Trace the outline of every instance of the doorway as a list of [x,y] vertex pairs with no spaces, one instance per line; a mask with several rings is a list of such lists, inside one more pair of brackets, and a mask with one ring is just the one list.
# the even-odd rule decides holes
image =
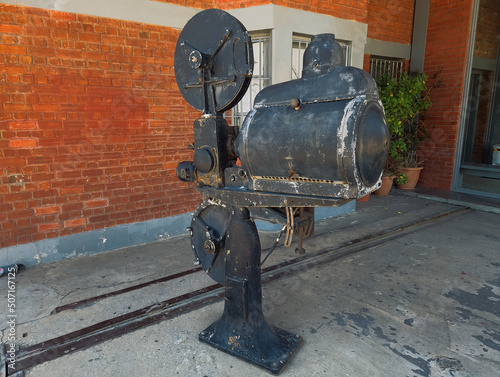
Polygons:
[[476,31],[474,41],[474,53],[472,57],[472,69],[469,82],[469,88],[465,111],[462,116],[465,117],[463,124],[463,134],[458,175],[456,182],[456,191],[471,193],[500,198],[500,61],[499,57],[500,53],[499,39],[500,33],[500,23],[498,19],[500,12],[500,2],[493,0],[480,0]]

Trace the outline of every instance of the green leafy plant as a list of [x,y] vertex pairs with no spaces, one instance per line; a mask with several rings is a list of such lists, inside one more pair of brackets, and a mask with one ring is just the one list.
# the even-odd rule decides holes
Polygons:
[[397,185],[398,184],[406,184],[408,182],[408,178],[405,172],[400,172],[396,178]]
[[[401,184],[407,177],[399,172],[399,167],[419,167],[423,163],[418,154],[418,144],[429,136],[424,124],[425,112],[432,104],[429,95],[430,90],[426,84],[428,76],[423,73],[410,74],[405,71],[399,79],[386,76],[379,77],[376,81],[379,89],[379,95],[384,107],[386,119],[390,134],[390,147],[388,160],[384,174],[389,175],[395,175]],[[436,84],[430,87],[434,88]]]

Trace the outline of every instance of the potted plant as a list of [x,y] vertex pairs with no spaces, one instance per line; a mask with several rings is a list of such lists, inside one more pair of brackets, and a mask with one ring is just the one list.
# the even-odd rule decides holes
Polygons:
[[382,176],[382,184],[380,188],[373,192],[374,195],[381,196],[387,196],[392,188],[394,180],[396,177],[397,171],[397,166],[395,163],[395,159],[389,155],[388,160],[384,169]]
[[429,89],[426,84],[428,76],[423,73],[410,73],[404,72],[399,79],[394,77],[382,76],[376,80],[379,90],[379,95],[384,107],[386,119],[390,134],[390,145],[389,156],[384,175],[397,177],[396,181],[398,188],[413,189],[417,183],[423,162],[418,153],[418,147],[420,142],[429,136],[424,124],[425,116],[425,111],[432,103],[429,96]]

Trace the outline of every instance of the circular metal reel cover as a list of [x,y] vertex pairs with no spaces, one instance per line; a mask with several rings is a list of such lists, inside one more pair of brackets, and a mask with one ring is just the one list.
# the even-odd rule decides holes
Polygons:
[[380,178],[387,161],[389,149],[389,141],[390,137],[386,123],[383,108],[378,102],[370,102],[363,109],[358,123],[357,134],[356,159],[358,169],[360,177],[364,184],[368,187],[375,185]]
[[202,267],[212,279],[221,284],[225,284],[225,256],[224,249],[227,232],[231,218],[231,207],[220,204],[212,200],[206,200],[200,204],[194,213],[191,223],[191,243],[195,256],[200,263]]
[[174,60],[175,76],[179,90],[186,101],[196,109],[212,115],[226,111],[236,105],[244,95],[250,83],[253,71],[253,60],[252,43],[250,35],[245,28],[237,19],[226,12],[216,9],[208,9],[197,14],[188,21],[181,33],[177,42]]

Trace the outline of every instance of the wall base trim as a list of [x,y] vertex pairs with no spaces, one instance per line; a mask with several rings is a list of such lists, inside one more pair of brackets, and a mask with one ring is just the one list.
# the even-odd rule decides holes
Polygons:
[[69,259],[81,256],[88,256],[96,253],[108,251],[136,245],[149,243],[186,233],[186,228],[190,224],[192,213],[185,214],[107,228],[24,244],[7,247],[0,249],[0,266],[16,263],[23,264],[28,267]]
[[[186,213],[180,215],[151,220],[80,233],[57,238],[43,240],[26,244],[0,248],[0,266],[15,264],[23,264],[28,267],[60,261],[77,257],[86,256],[102,252],[110,251],[126,247],[149,243],[176,236],[187,234],[186,228],[191,224],[192,213]],[[354,200],[340,207],[326,208],[315,208],[315,221],[355,211],[356,200]],[[272,224],[261,221],[255,221],[259,230],[274,231],[279,231],[282,226],[278,224]]]

